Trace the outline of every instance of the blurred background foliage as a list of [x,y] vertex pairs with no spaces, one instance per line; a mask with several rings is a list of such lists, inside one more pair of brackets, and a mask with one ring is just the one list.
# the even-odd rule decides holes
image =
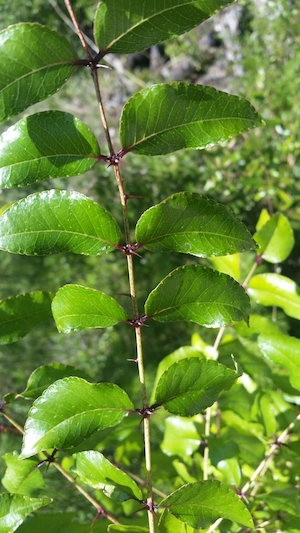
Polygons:
[[[270,212],[281,211],[288,215],[299,241],[300,222],[299,149],[300,111],[296,96],[300,94],[300,37],[299,33],[300,19],[299,0],[241,1],[187,34],[137,56],[113,59],[114,68],[100,71],[103,94],[115,146],[119,150],[118,122],[122,106],[133,93],[152,83],[182,79],[214,86],[247,98],[263,116],[267,126],[203,151],[186,151],[153,158],[130,154],[123,160],[122,169],[128,194],[140,195],[144,198],[129,200],[132,227],[144,210],[180,190],[193,191],[206,195],[230,207],[253,232],[261,209],[266,206]],[[129,372],[127,358],[134,358],[132,351],[133,332],[125,324],[112,329],[81,332],[68,336],[58,335],[53,323],[46,323],[18,343],[2,347],[0,358],[0,395],[13,390],[22,390],[29,373],[40,364],[56,361],[79,366],[88,372],[94,380],[113,381],[132,391],[132,398],[138,397],[138,383],[134,372]],[[1,298],[27,291],[42,289],[55,291],[62,285],[72,282],[90,286],[111,294],[130,311],[125,259],[116,253],[100,258],[70,255],[33,258],[1,253]],[[109,210],[122,225],[120,205],[112,171],[100,163],[85,175],[67,180],[50,180],[22,189],[0,191],[0,206],[46,188],[75,189],[93,198]],[[89,73],[83,69],[75,74],[56,95],[26,111],[26,115],[44,109],[60,109],[75,114],[91,127],[99,139],[102,153],[107,153]],[[82,57],[77,38],[62,18],[65,9],[62,2],[35,0],[8,3],[0,0],[1,28],[20,21],[33,21],[48,25],[70,38]],[[191,335],[201,329],[196,325],[178,322],[170,325],[154,323],[143,331],[148,380],[152,381],[157,364],[164,356],[185,344],[190,344]],[[135,261],[141,314],[146,296],[168,272],[182,264],[200,262],[197,258],[174,254],[154,254],[144,251]],[[72,4],[85,33],[92,39],[92,22],[96,4],[91,0],[74,0]],[[282,271],[299,283],[299,243],[289,259],[282,267]],[[300,336],[292,321],[286,326],[294,336]],[[205,332],[207,340],[215,338],[216,331]]]

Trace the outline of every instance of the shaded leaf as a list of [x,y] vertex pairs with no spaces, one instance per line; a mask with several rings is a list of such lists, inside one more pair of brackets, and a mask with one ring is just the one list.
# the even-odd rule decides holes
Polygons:
[[118,501],[123,501],[131,498],[141,500],[143,496],[141,490],[133,480],[124,472],[108,461],[101,452],[91,450],[75,454],[76,464],[74,470],[79,477],[80,481],[96,489],[103,490],[106,495]]
[[265,357],[277,365],[279,365],[285,368],[289,371],[289,379],[291,384],[295,389],[300,390],[300,340],[291,336],[280,334],[274,334],[270,335],[262,334],[258,336],[258,346]]
[[33,404],[29,412],[25,428],[21,458],[25,458],[50,448],[68,448],[76,446],[97,431],[117,425],[133,407],[132,403],[124,391],[116,385],[108,383],[92,384],[78,377],[68,377],[57,381],[51,385],[44,392]]
[[299,490],[293,487],[284,489],[271,491],[269,494],[260,494],[260,501],[267,503],[272,510],[281,512],[284,509],[285,512],[296,516],[300,516]]
[[9,27],[0,33],[0,123],[15,115],[16,115],[31,105],[44,99],[53,94],[64,84],[75,68],[72,63],[77,59],[75,51],[65,38],[49,28],[38,24],[26,23],[20,23]]
[[28,334],[33,328],[49,318],[52,318],[51,303],[53,296],[50,292],[35,291],[35,292],[12,296],[0,301],[0,344],[8,344],[16,341]]
[[100,153],[99,145],[94,135],[89,128],[73,115],[59,111],[47,111],[35,114],[21,120],[4,132],[0,138],[0,184],[1,188],[25,186],[42,179],[69,176],[74,176],[85,172],[94,166]]
[[53,383],[59,379],[70,376],[77,376],[85,379],[89,379],[88,375],[83,370],[75,368],[75,367],[56,362],[54,362],[49,364],[41,366],[35,369],[30,376],[27,382],[26,389],[21,393],[17,395],[27,399],[35,399],[39,397],[45,389],[49,387]]
[[195,193],[181,192],[173,195],[158,205],[151,208],[143,213],[136,226],[136,240],[147,249],[153,251],[175,251],[205,257],[230,254],[255,249],[255,244],[246,226],[226,207],[204,196]]
[[250,309],[248,296],[240,285],[228,276],[198,265],[187,265],[174,270],[150,293],[145,304],[145,315],[161,322],[170,322],[180,320],[188,320],[207,327],[219,327],[237,320],[247,320]]
[[231,138],[254,127],[262,125],[261,119],[249,102],[238,97],[218,91],[213,88],[181,82],[173,82],[168,84],[154,85],[142,90],[132,96],[124,106],[121,118],[120,133],[122,153],[133,152],[146,155],[160,155],[186,148],[204,148]]
[[103,328],[112,326],[127,319],[124,309],[118,304],[116,300],[106,294],[90,288],[78,285],[66,285],[57,292],[53,300],[52,309],[54,318],[59,331],[65,333],[90,328]]
[[144,50],[158,43],[175,36],[183,34],[199,24],[224,7],[231,4],[233,0],[183,0],[179,1],[169,0],[131,0],[129,5],[127,0],[118,0],[117,9],[114,0],[102,0],[96,13],[94,33],[97,46],[106,53],[132,53]]
[[22,523],[29,514],[43,506],[47,505],[52,502],[50,498],[31,498],[17,494],[13,495],[6,493],[0,495],[0,529],[1,533],[13,533]]
[[107,533],[107,526],[109,522],[103,518],[100,522],[99,519],[95,524],[91,525],[91,523],[80,523],[76,521],[77,516],[77,512],[71,513],[40,513],[30,517],[22,524],[18,530],[18,533],[86,533]]
[[89,255],[100,255],[113,251],[120,238],[120,229],[112,215],[89,198],[77,192],[51,190],[33,194],[15,203],[2,214],[0,226],[0,248],[8,252],[30,255],[45,255],[66,252]]
[[214,403],[222,391],[230,388],[239,376],[236,372],[227,368],[223,365],[211,360],[195,358],[186,358],[175,363],[164,372],[158,382],[155,395],[155,403],[162,406],[172,413],[181,416],[192,416],[199,413]]
[[265,306],[276,306],[282,308],[287,315],[300,320],[300,290],[296,283],[289,278],[275,273],[258,274],[250,279],[247,292],[255,301]]
[[252,519],[249,511],[238,495],[226,486],[216,481],[205,481],[189,484],[184,486],[174,492],[161,502],[160,505],[166,506],[173,515],[190,526],[198,529],[207,527],[213,523],[217,518],[224,518],[240,524],[247,527],[253,527]]
[[20,462],[18,453],[15,450],[14,452],[5,454],[2,457],[7,466],[5,474],[1,482],[8,492],[20,494],[28,496],[35,496],[44,487],[45,483],[40,471],[37,469],[38,461],[34,459],[27,459]]
[[260,247],[259,252],[265,260],[271,263],[279,263],[285,260],[290,254],[295,242],[292,228],[287,218],[282,213],[277,213],[270,218],[254,236],[254,238]]

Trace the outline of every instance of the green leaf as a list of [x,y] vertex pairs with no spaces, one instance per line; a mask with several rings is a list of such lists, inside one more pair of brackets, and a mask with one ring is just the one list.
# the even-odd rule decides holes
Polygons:
[[261,334],[258,338],[258,346],[265,357],[277,365],[280,365],[288,370],[289,379],[291,384],[295,389],[300,390],[300,340],[291,336],[280,334],[275,334],[271,335]]
[[120,135],[123,154],[130,151],[146,155],[160,155],[186,148],[204,148],[231,138],[254,127],[262,125],[261,118],[247,101],[212,88],[180,82],[173,82],[168,84],[154,85],[142,90],[131,97],[125,105],[121,116]]
[[74,63],[77,57],[75,52],[67,40],[62,36],[48,28],[38,24],[22,23],[10,26],[0,33],[0,123],[16,115],[31,105],[42,100],[55,93],[67,80],[75,68]]
[[155,403],[162,406],[172,413],[181,416],[192,416],[199,413],[214,403],[222,391],[230,388],[238,377],[237,373],[216,362],[217,361],[195,358],[187,358],[179,361],[174,364],[165,371],[158,382],[155,395]]
[[107,530],[110,533],[149,533],[149,529],[141,526],[137,526],[131,525],[130,526],[120,525],[110,524]]
[[78,517],[78,512],[68,513],[64,512],[56,513],[50,513],[40,513],[30,517],[19,527],[17,533],[76,533],[107,533],[107,527],[109,523],[106,519],[98,520],[92,525],[89,523],[80,523],[76,520]]
[[112,326],[127,319],[124,309],[111,297],[94,289],[78,285],[66,285],[57,292],[53,300],[52,307],[53,315],[59,331],[65,333],[90,328],[103,328]]
[[96,489],[103,490],[106,495],[118,501],[123,501],[131,498],[141,500],[143,496],[141,490],[133,480],[124,472],[108,461],[101,452],[91,450],[78,453],[75,455],[76,465],[74,469],[81,482],[86,484]]
[[77,376],[88,380],[89,378],[85,372],[72,366],[56,362],[38,367],[34,370],[28,379],[26,389],[21,393],[17,395],[27,399],[37,399],[43,392],[47,388],[53,383],[59,379],[70,376]]
[[129,410],[133,409],[133,405],[124,391],[116,385],[108,383],[92,384],[78,377],[68,377],[57,381],[51,385],[44,392],[32,405],[26,423],[21,458],[25,458],[50,448],[68,448],[75,447],[97,431],[117,425],[127,414]]
[[162,513],[159,523],[159,533],[199,533],[195,529],[188,526],[181,521],[176,518],[166,510]]
[[290,278],[274,273],[267,273],[265,274],[260,274],[251,278],[247,292],[255,301],[265,306],[276,306],[282,308],[287,315],[300,320],[300,288]]
[[47,505],[52,502],[50,498],[30,498],[26,496],[18,495],[17,494],[13,495],[6,493],[0,495],[0,529],[1,533],[13,533],[22,523],[29,514],[43,506]]
[[206,481],[189,484],[184,486],[174,492],[160,503],[160,505],[167,507],[173,515],[190,526],[198,529],[207,527],[213,523],[217,518],[224,518],[232,521],[247,527],[253,527],[252,518],[246,506],[234,492],[226,486],[221,484],[217,481]]
[[36,496],[39,491],[43,488],[45,484],[41,472],[37,469],[38,461],[34,459],[27,459],[23,461],[20,461],[17,451],[5,454],[2,457],[6,464],[7,468],[4,476],[2,479],[2,483],[8,492],[12,493],[16,493],[28,496]]
[[96,14],[94,32],[95,40],[99,49],[106,53],[132,53],[144,50],[156,44],[172,37],[180,35],[200,24],[221,9],[231,4],[233,0],[183,0],[179,1],[169,0],[132,0],[129,5],[128,0],[118,0],[117,7],[114,0],[102,0]]
[[282,512],[283,508],[286,513],[297,516],[300,516],[299,490],[291,486],[290,488],[278,490],[275,490],[267,494],[260,494],[260,501],[267,503],[272,510]]
[[4,188],[25,186],[39,180],[50,178],[74,176],[86,172],[94,166],[100,153],[100,149],[97,140],[89,128],[73,115],[59,111],[47,111],[35,114],[21,120],[3,133],[0,139],[0,186]]
[[165,422],[165,429],[164,438],[161,447],[162,451],[167,455],[176,455],[185,459],[199,449],[201,437],[197,428],[197,416],[192,421],[190,418],[176,417],[168,417]]
[[228,276],[198,265],[188,265],[178,268],[173,271],[165,278],[160,283],[149,295],[145,304],[145,315],[161,322],[169,322],[181,320],[191,321],[207,327],[219,327],[237,320],[243,320],[247,322],[250,309],[248,296],[240,285]]
[[4,212],[0,219],[0,248],[8,252],[30,255],[45,255],[66,252],[89,255],[101,255],[113,251],[120,238],[120,230],[115,220],[110,213],[82,194],[75,192],[52,190],[33,194],[15,203]]
[[234,214],[226,207],[204,196],[195,193],[181,192],[173,195],[158,205],[151,208],[143,213],[136,226],[136,240],[147,249],[153,251],[173,251],[205,257],[216,255],[224,255],[256,249],[250,233],[244,224],[238,220]]
[[262,256],[262,258],[271,263],[279,263],[287,259],[291,252],[295,242],[292,228],[287,218],[279,212],[270,218],[254,236],[254,238],[260,247],[259,252]]
[[23,337],[35,327],[47,319],[52,318],[51,303],[53,296],[50,292],[35,291],[35,292],[12,296],[0,301],[0,344],[6,344],[14,342]]

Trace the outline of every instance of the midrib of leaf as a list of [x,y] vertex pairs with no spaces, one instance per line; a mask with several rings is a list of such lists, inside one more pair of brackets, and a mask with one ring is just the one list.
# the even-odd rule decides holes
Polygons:
[[208,236],[221,237],[228,239],[229,238],[234,240],[237,242],[243,242],[244,239],[240,239],[236,237],[227,235],[225,234],[208,231],[204,231],[192,230],[185,229],[187,230],[177,231],[177,229],[175,234],[170,233],[160,234],[156,237],[151,238],[153,239],[148,239],[142,243],[139,244],[147,244],[161,239],[167,237],[173,237],[173,238],[177,235],[184,235],[189,234],[187,235],[193,234],[205,236],[208,235]]
[[[235,120],[241,120],[246,122],[248,121],[251,125],[253,122],[253,120],[242,117],[237,117],[213,117],[212,118],[196,120],[197,121],[183,123],[177,126],[168,128],[162,129],[142,138],[142,139],[136,142],[130,146],[125,148],[126,152],[137,146],[142,143],[149,140],[154,137],[162,134],[166,132],[177,130],[184,128],[186,128],[191,125],[204,123],[212,121],[222,121],[220,122]],[[206,145],[211,142],[215,142],[212,138],[212,141],[207,141]],[[226,136],[226,140],[230,137]],[[206,135],[210,135],[208,134],[205,132]],[[250,125],[249,129],[252,127]],[[234,136],[235,134],[230,135]]]
[[[168,11],[170,11],[179,7],[182,7],[182,3],[178,3],[178,5],[167,8],[152,15],[147,18],[144,18],[134,25],[130,26],[130,28],[122,34],[120,35],[108,45],[105,49],[105,50],[109,50],[111,48],[120,40],[134,29],[138,27],[144,23],[149,21],[153,18],[158,17],[156,16],[161,16]],[[186,6],[198,3],[200,1],[198,0],[194,0],[184,5]]]
[[0,90],[0,94],[4,91],[5,91],[9,88],[15,84],[17,84],[22,80],[26,78],[44,70],[48,70],[52,68],[52,67],[61,66],[71,65],[74,66],[74,65],[73,61],[67,61],[69,62],[63,61],[65,62],[54,63],[49,65],[49,64],[34,70],[32,70],[16,79],[15,79],[9,84],[4,87]]
[[[63,153],[59,154],[53,153],[54,154],[49,154],[44,156],[36,157],[35,156],[31,159],[24,160],[11,164],[1,167],[0,170],[7,168],[15,168],[19,165],[23,165],[29,163],[37,162],[41,161],[45,159],[53,159],[55,156],[55,159],[64,158],[78,157],[87,158],[87,159],[91,158],[97,159],[97,156],[91,154],[91,155],[77,153],[71,154],[73,153]],[[56,166],[53,163],[52,166]]]
[[21,236],[24,236],[37,233],[40,234],[52,233],[53,234],[57,233],[58,234],[69,234],[72,236],[77,236],[86,237],[90,239],[93,239],[100,242],[104,242],[109,244],[114,247],[116,243],[114,243],[103,238],[83,233],[76,232],[67,230],[54,230],[48,229],[50,230],[36,230],[20,232],[13,233],[9,234],[9,238]]

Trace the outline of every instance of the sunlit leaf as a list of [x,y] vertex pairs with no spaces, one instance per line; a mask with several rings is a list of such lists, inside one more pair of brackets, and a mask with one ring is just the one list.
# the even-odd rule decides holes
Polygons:
[[89,379],[85,372],[82,370],[69,365],[61,364],[63,363],[54,362],[46,365],[41,366],[35,369],[29,377],[27,383],[26,389],[18,395],[27,399],[35,399],[39,397],[45,389],[49,387],[53,383],[59,379],[70,376],[76,376],[81,377],[85,379]]
[[289,371],[289,379],[293,387],[300,391],[300,339],[288,335],[278,334],[269,335],[262,333],[258,338],[258,346],[265,357],[277,365],[279,365],[285,368]]
[[25,431],[21,456],[23,458],[29,457],[41,451],[51,448],[70,448],[76,446],[97,431],[117,425],[134,407],[125,392],[116,385],[108,383],[92,384],[78,377],[68,377],[57,381],[48,387],[41,396],[32,404],[25,426]]
[[170,322],[180,320],[188,320],[209,327],[219,327],[237,320],[248,320],[249,309],[249,299],[243,288],[230,277],[199,265],[189,265],[175,269],[165,278],[161,282],[150,294],[145,304],[145,312],[147,316],[162,322]]
[[78,285],[66,285],[60,289],[56,294],[53,301],[52,306],[53,315],[59,331],[65,333],[90,328],[103,328],[112,326],[127,319],[124,309],[118,304],[116,300],[106,294],[90,288]]
[[256,248],[250,233],[247,229],[228,208],[204,196],[195,193],[181,192],[173,195],[158,205],[151,208],[144,212],[136,225],[136,236],[137,242],[143,245],[146,249],[154,251],[175,251],[204,257],[231,254],[250,250]]
[[13,533],[22,523],[29,514],[43,506],[47,505],[52,502],[50,498],[32,498],[16,494],[13,495],[6,493],[0,495],[0,529],[1,533]]
[[155,396],[155,403],[163,406],[172,413],[181,416],[192,416],[199,413],[214,403],[222,391],[230,388],[238,377],[237,373],[218,363],[216,361],[196,358],[187,358],[176,362],[163,373],[157,385]]
[[7,466],[4,477],[2,479],[2,483],[8,492],[20,494],[28,496],[36,496],[45,485],[41,472],[37,469],[38,461],[35,459],[28,459],[20,461],[17,451],[5,454],[2,457]]
[[77,192],[51,190],[33,194],[15,203],[4,212],[0,219],[0,248],[8,252],[30,255],[43,255],[67,252],[90,255],[100,255],[113,251],[120,238],[120,229],[112,215],[89,198]]
[[47,111],[35,114],[21,120],[6,131],[0,138],[0,184],[2,188],[28,185],[36,181],[52,177],[74,176],[85,172],[94,166],[100,153],[99,145],[94,135],[89,128],[73,115],[59,111]]
[[287,218],[282,213],[277,213],[270,218],[254,236],[254,238],[260,247],[259,252],[265,260],[271,263],[279,263],[285,260],[290,254],[295,242],[292,228]]
[[168,510],[164,510],[163,514],[161,516],[159,523],[159,533],[198,533],[195,529],[191,527],[179,520],[173,515],[168,512]]
[[118,525],[112,524],[107,528],[108,533],[149,533],[149,529],[141,526],[129,525],[131,526],[122,525]]
[[226,486],[221,484],[217,481],[205,481],[189,484],[184,486],[174,492],[160,503],[160,505],[168,507],[169,511],[176,517],[190,526],[198,529],[207,527],[213,523],[217,518],[224,518],[240,524],[247,527],[253,527],[252,519],[249,511],[239,496]]
[[248,288],[248,294],[257,302],[265,306],[276,306],[282,308],[288,316],[298,319],[300,319],[300,289],[295,282],[289,278],[279,274],[271,273],[257,275],[251,278]]
[[221,9],[232,3],[233,0],[182,0],[178,1],[170,0],[131,0],[129,5],[127,0],[118,0],[117,7],[114,0],[102,0],[96,13],[94,33],[96,42],[99,49],[106,53],[132,53],[144,50],[158,43],[175,36],[183,34],[199,24]]
[[135,482],[124,472],[115,466],[99,452],[91,450],[75,454],[76,464],[74,470],[82,483],[84,483],[96,489],[103,490],[105,494],[114,499],[119,501],[123,501],[132,498],[140,500],[142,499],[142,492]]
[[51,303],[53,296],[50,292],[35,291],[35,292],[12,296],[0,301],[0,344],[5,344],[17,341],[30,332],[33,328],[49,318],[52,318]]
[[75,68],[73,64],[77,57],[72,47],[65,38],[49,28],[38,24],[26,23],[20,23],[9,27],[0,33],[0,122],[18,114],[29,106],[44,99],[53,94],[63,85]]
[[192,455],[197,449],[198,451],[201,441],[201,437],[199,433],[197,421],[199,423],[200,414],[199,417],[194,417],[193,419],[181,417],[168,417],[165,422],[165,429],[164,438],[161,447],[163,451],[166,455],[174,455],[182,457],[186,460],[186,457]]
[[132,96],[124,106],[121,118],[120,134],[122,149],[122,153],[133,152],[148,155],[160,155],[186,148],[204,148],[231,138],[254,127],[262,125],[261,119],[249,102],[238,97],[207,87],[182,82],[178,83],[173,82],[168,84],[154,85],[140,91]]

